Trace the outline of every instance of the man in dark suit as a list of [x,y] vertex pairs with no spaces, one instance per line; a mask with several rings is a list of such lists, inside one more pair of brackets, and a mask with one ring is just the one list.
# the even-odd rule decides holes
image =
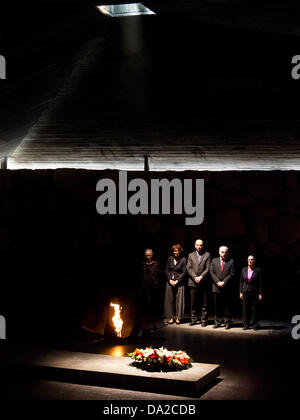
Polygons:
[[215,308],[215,323],[214,328],[220,327],[223,321],[224,316],[225,329],[230,329],[231,321],[231,303],[232,295],[231,286],[232,280],[235,274],[234,262],[233,259],[228,260],[228,247],[222,245],[219,249],[219,257],[213,259],[210,265],[210,272],[212,280],[212,290],[214,298]]
[[256,260],[254,256],[250,255],[248,258],[248,266],[242,269],[240,280],[240,297],[243,301],[243,322],[244,324],[243,329],[245,330],[251,328],[257,331],[258,327],[258,323],[257,306],[258,302],[263,300],[262,291],[262,278],[261,269],[255,266]]
[[207,325],[207,276],[209,272],[210,261],[211,261],[210,253],[204,251],[204,241],[198,238],[195,242],[195,251],[189,254],[188,259],[187,266],[187,270],[189,277],[188,286],[190,290],[191,302],[191,321],[189,325],[192,326],[196,324],[197,320],[197,304],[200,304],[201,312],[201,326],[204,327]]

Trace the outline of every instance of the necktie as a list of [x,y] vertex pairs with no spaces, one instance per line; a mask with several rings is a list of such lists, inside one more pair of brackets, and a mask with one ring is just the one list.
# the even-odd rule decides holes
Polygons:
[[224,260],[222,260],[221,263],[221,273],[223,271],[224,265]]

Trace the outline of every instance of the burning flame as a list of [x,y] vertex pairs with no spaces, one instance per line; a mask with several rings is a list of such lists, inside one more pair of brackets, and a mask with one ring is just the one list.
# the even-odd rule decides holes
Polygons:
[[110,306],[114,307],[114,315],[112,319],[112,320],[114,324],[115,330],[118,337],[121,337],[121,333],[123,324],[123,321],[120,315],[122,307],[118,304],[110,303]]

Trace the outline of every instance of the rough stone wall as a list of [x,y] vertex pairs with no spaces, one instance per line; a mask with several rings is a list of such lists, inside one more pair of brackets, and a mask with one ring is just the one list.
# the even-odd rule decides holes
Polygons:
[[[205,222],[199,226],[186,226],[182,215],[112,215],[100,216],[96,211],[96,182],[102,178],[111,177],[117,181],[118,171],[53,170],[17,171],[1,170],[0,175],[0,236],[2,293],[0,297],[1,313],[6,314],[12,330],[37,330],[42,326],[44,332],[55,326],[64,326],[71,322],[79,326],[81,317],[91,296],[99,294],[103,296],[121,293],[134,294],[137,289],[139,280],[139,263],[146,247],[152,247],[163,267],[174,242],[182,242],[186,253],[193,251],[194,240],[199,237],[204,239],[212,256],[217,256],[217,249],[222,244],[227,244],[236,263],[237,273],[235,288],[237,293],[238,279],[242,267],[246,265],[247,256],[251,253],[256,254],[258,264],[264,270],[265,310],[268,315],[291,317],[298,306],[300,246],[300,193],[298,172],[200,172],[152,173],[154,178],[205,178]],[[142,177],[146,175],[132,172],[127,177]],[[235,300],[236,312],[240,310],[237,294]]]

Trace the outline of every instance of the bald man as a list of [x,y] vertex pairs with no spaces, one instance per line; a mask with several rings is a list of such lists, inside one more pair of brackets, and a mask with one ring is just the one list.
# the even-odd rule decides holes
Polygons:
[[204,251],[204,241],[198,238],[195,242],[195,251],[189,254],[187,265],[187,271],[189,275],[188,288],[189,286],[191,301],[191,319],[190,326],[196,325],[198,309],[199,308],[201,312],[201,326],[204,327],[207,325],[208,314],[207,309],[207,279],[209,272],[210,262],[211,260],[210,253]]
[[212,282],[212,289],[215,307],[215,321],[214,328],[219,328],[222,324],[224,318],[225,329],[230,329],[231,323],[231,305],[232,293],[231,288],[232,280],[235,274],[234,259],[228,259],[228,246],[221,246],[219,249],[219,257],[213,259],[210,265],[210,271]]

